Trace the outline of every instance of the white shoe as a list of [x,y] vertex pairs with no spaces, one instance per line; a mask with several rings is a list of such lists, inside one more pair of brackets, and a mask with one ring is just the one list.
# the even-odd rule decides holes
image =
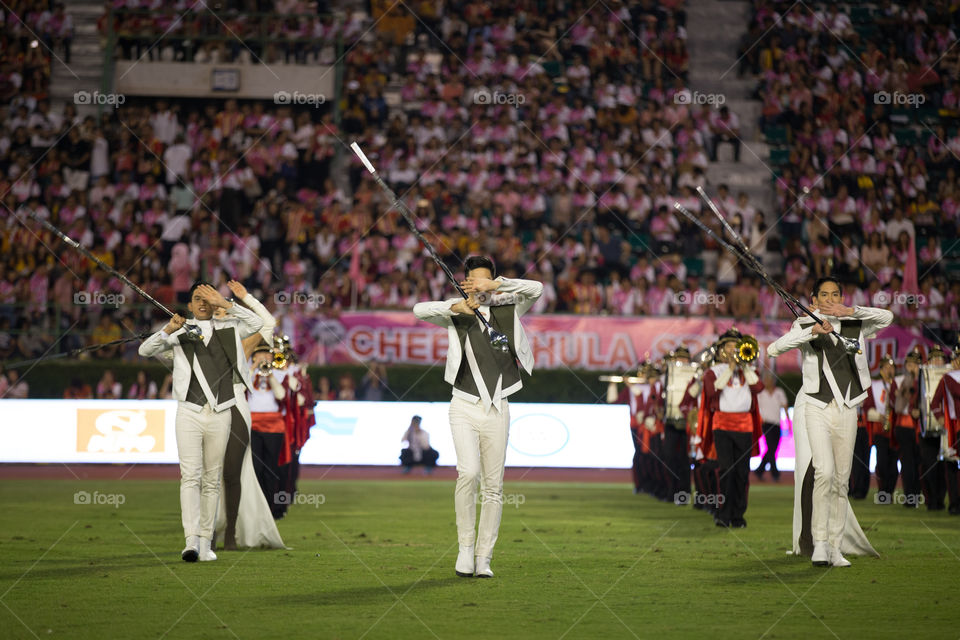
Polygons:
[[469,547],[461,546],[457,559],[455,567],[456,575],[462,577],[473,577],[475,568],[474,553],[474,547]]
[[842,555],[840,551],[836,550],[831,553],[830,558],[830,563],[832,567],[850,567],[851,563]]
[[211,550],[211,540],[207,538],[199,538],[199,561],[213,561],[217,560],[217,555]]
[[196,562],[199,557],[199,552],[198,548],[199,544],[199,540],[198,536],[186,536],[186,545],[181,554],[182,559],[187,562]]
[[826,541],[814,541],[814,548],[812,556],[812,564],[815,566],[828,566],[830,563],[830,554],[828,545]]
[[476,575],[480,578],[491,578],[495,575],[490,568],[491,557],[485,557],[477,556],[476,561]]

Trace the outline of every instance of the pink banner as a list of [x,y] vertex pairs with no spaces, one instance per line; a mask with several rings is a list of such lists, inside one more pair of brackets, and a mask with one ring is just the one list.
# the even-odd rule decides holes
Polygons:
[[[564,368],[614,372],[624,372],[646,358],[657,360],[680,344],[684,344],[695,354],[713,342],[718,335],[734,324],[730,318],[715,320],[679,317],[633,317],[554,315],[529,315],[522,320],[534,352],[536,367],[543,369]],[[312,364],[342,364],[363,361],[428,365],[444,361],[447,349],[447,331],[418,320],[409,312],[345,312],[336,317],[287,316],[280,322],[302,358]],[[882,355],[893,355],[900,363],[908,351],[919,344],[925,352],[933,343],[903,328],[890,327],[868,342],[868,357],[872,369]],[[790,322],[738,323],[737,327],[742,333],[754,335],[761,345],[761,366],[771,366],[773,359],[766,357],[766,346],[789,330]],[[799,351],[780,356],[774,367],[780,372],[799,371]]]

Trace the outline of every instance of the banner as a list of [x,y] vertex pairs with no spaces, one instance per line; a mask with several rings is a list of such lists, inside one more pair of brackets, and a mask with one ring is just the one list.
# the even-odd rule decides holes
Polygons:
[[[589,316],[552,314],[524,316],[523,323],[534,353],[536,369],[579,369],[622,373],[645,359],[658,360],[682,343],[694,354],[706,348],[722,333],[732,326],[757,338],[761,348],[759,364],[764,367],[774,366],[773,360],[766,355],[766,346],[787,332],[791,323],[786,321],[734,323],[731,318],[718,319],[679,317]],[[292,339],[295,350],[309,364],[344,364],[376,360],[380,362],[425,365],[443,362],[446,355],[448,334],[446,330],[416,319],[412,312],[398,311],[344,312],[335,317],[287,316],[281,320],[281,327]],[[903,328],[892,325],[867,342],[868,360],[873,371],[881,356],[891,355],[899,362],[917,345],[925,352],[935,343]],[[775,367],[778,372],[800,372],[800,351],[794,351],[778,358]]]

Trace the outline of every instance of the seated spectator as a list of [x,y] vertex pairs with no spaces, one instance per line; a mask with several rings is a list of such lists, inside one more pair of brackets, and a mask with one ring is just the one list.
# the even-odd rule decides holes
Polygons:
[[408,445],[401,451],[400,459],[404,474],[410,473],[412,466],[423,465],[425,474],[431,474],[436,465],[439,453],[430,446],[428,433],[421,428],[421,416],[413,416],[410,425],[400,440]]

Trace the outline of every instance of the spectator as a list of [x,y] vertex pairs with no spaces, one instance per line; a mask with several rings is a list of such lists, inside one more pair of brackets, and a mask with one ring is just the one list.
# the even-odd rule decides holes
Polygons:
[[107,368],[96,387],[96,399],[103,399],[117,400],[122,398],[122,384],[115,380],[113,372]]
[[428,475],[432,473],[439,456],[438,452],[431,447],[429,441],[429,434],[421,428],[421,416],[413,416],[409,427],[400,440],[408,445],[401,451],[400,459],[404,474],[409,473],[415,465],[423,465],[424,473]]

